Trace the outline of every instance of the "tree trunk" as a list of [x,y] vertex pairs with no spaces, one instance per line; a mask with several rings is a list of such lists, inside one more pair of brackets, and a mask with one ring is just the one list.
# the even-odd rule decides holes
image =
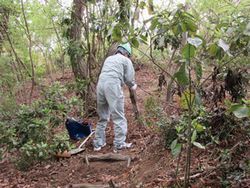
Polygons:
[[[89,20],[87,2],[82,0],[73,0],[73,4],[71,16],[71,27],[69,30],[69,34],[70,48],[69,52],[72,69],[77,82],[80,87],[78,89],[81,96],[84,102],[84,109],[86,114],[84,115],[88,116],[92,113],[95,108],[94,101],[94,95],[95,91],[93,91],[91,76],[90,64],[91,50],[89,30]],[[86,52],[88,55],[85,62],[82,54],[85,49],[83,49],[82,36],[82,30],[83,26],[85,30],[85,34],[87,42],[87,50]],[[83,21],[83,16],[86,16],[84,22]],[[86,10],[86,15],[84,15],[84,10]]]
[[6,32],[6,36],[11,48],[12,52],[14,55],[16,61],[19,66],[19,70],[21,70],[23,68],[25,70],[29,77],[33,77],[32,76],[28,69],[22,60],[21,60],[16,51],[9,35],[7,31],[4,32]]
[[[20,81],[24,78],[23,77],[21,69],[24,68],[27,72],[30,77],[32,77],[31,76],[28,71],[27,67],[25,65],[18,56],[15,50],[9,35],[8,31],[9,13],[6,9],[2,8],[0,11],[1,16],[0,29],[0,53],[1,55],[2,48],[2,44],[5,39],[9,42],[10,46],[15,58],[17,64],[17,66],[13,60],[12,64],[16,74],[17,80]],[[10,54],[12,54],[11,51]]]
[[70,60],[73,72],[76,79],[76,80],[80,79],[86,79],[87,77],[87,67],[83,66],[83,54],[79,51],[83,51],[78,49],[82,48],[81,47],[82,31],[82,29],[83,25],[82,20],[84,9],[84,5],[82,1],[83,0],[73,0],[73,4],[71,16],[71,26],[69,35],[70,47],[71,48],[70,53]]
[[117,1],[119,5],[119,15],[121,22],[129,22],[130,16],[130,11],[129,13],[130,7],[130,1],[128,0],[117,0]]
[[51,19],[52,25],[57,38],[57,41],[59,45],[61,51],[60,55],[61,54],[60,56],[61,66],[60,65],[62,72],[62,77],[64,77],[65,71],[65,60],[64,62],[65,51],[63,49],[62,45],[62,41],[55,25],[55,23],[52,17]]
[[31,65],[32,77],[31,76],[32,84],[30,93],[30,97],[29,102],[30,104],[31,102],[32,97],[35,84],[35,77],[34,64],[32,56],[32,44],[31,35],[30,33],[28,24],[24,9],[24,5],[23,0],[21,0],[21,5],[23,17],[24,19],[26,32],[29,43],[29,48],[28,46],[29,52],[29,56]]
[[1,15],[0,24],[0,55],[2,51],[2,45],[4,41],[5,37],[4,33],[8,30],[9,15],[8,11],[3,8],[1,8],[0,11],[0,17]]

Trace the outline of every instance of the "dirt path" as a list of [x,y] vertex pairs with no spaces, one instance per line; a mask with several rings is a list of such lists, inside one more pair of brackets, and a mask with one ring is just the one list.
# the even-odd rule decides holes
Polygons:
[[[100,152],[93,152],[92,142],[88,142],[86,146],[86,151],[80,154],[70,157],[72,158],[61,159],[43,162],[34,166],[29,172],[22,172],[15,169],[14,165],[10,162],[5,162],[1,164],[0,187],[64,187],[70,184],[88,183],[99,184],[106,184],[111,180],[123,187],[133,187],[145,185],[143,187],[154,187],[161,184],[164,179],[165,168],[171,164],[171,158],[169,152],[164,149],[162,144],[159,143],[159,138],[154,130],[138,124],[134,119],[131,105],[127,89],[125,89],[126,101],[125,108],[128,121],[128,134],[127,141],[133,143],[133,147],[129,150],[125,150],[119,153],[126,155],[130,155],[133,159],[130,166],[127,169],[125,161],[119,162],[91,162],[89,168],[84,161],[84,156],[87,154],[110,153],[113,149],[113,128],[112,123],[109,123],[106,131],[107,139],[107,146]],[[139,109],[143,112],[144,100],[157,89],[157,76],[151,69],[143,68],[138,72],[136,77],[138,83],[143,89],[138,88],[137,92]]]
[[[178,159],[172,157],[169,150],[164,148],[164,141],[157,131],[155,130],[156,126],[148,127],[142,125],[135,121],[133,116],[132,107],[127,89],[125,89],[126,100],[125,105],[126,116],[128,121],[128,130],[127,141],[133,143],[132,149],[120,151],[120,154],[129,155],[133,159],[129,168],[126,161],[116,162],[90,162],[90,166],[87,166],[84,159],[86,154],[105,154],[113,152],[113,127],[111,122],[106,129],[107,145],[99,152],[93,152],[92,140],[86,144],[86,150],[82,153],[68,158],[45,161],[34,166],[28,172],[22,172],[17,170],[11,160],[0,162],[0,187],[42,187],[65,187],[72,184],[90,183],[91,184],[107,184],[111,180],[120,187],[128,188],[147,187],[145,188],[171,187],[175,179],[176,168]],[[192,153],[191,168],[192,176],[196,177],[197,182],[193,182],[192,187],[221,187],[221,175],[212,171],[204,177],[197,176],[202,173],[207,172],[206,169],[212,168],[217,169],[218,163],[214,158],[214,154],[218,153],[216,148],[207,146],[205,150],[200,150],[196,148],[192,148]],[[137,94],[139,109],[143,114],[146,99],[152,95],[161,97],[160,101],[164,101],[164,95],[158,95],[157,90],[157,73],[151,68],[143,67],[136,75],[138,85],[143,89],[137,88]],[[176,117],[179,113],[178,104],[178,98],[174,96],[173,105],[169,105],[161,104],[168,115]],[[182,179],[184,177],[185,155],[185,147],[180,159],[178,178]],[[249,187],[250,182],[247,175],[244,183],[240,184],[235,180],[235,187]],[[72,82],[72,76],[68,75],[66,82]],[[92,119],[96,123],[97,117]],[[61,125],[61,130],[64,129],[64,125]],[[245,156],[250,156],[248,151]],[[7,157],[12,160],[12,155]],[[60,81],[65,83],[65,79]]]

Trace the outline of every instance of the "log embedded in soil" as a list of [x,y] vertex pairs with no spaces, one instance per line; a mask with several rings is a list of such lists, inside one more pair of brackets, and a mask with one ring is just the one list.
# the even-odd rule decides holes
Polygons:
[[66,187],[69,188],[109,188],[111,187],[107,184],[108,185],[97,185],[85,183],[81,183],[83,184],[71,184]]
[[106,184],[100,185],[100,184],[98,185],[86,183],[75,184],[71,184],[65,187],[68,188],[119,188],[120,186],[115,184],[113,181],[114,180],[110,180],[108,183],[110,184]]
[[108,161],[127,161],[127,167],[129,167],[130,166],[131,158],[130,156],[120,155],[122,154],[107,153],[107,154],[91,155],[86,155],[85,157],[85,161],[88,166],[89,166],[89,161],[101,161],[99,160]]

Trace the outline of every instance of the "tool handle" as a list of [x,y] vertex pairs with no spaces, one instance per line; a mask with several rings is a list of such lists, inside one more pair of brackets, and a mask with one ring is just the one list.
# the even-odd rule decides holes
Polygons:
[[95,132],[96,131],[92,131],[84,141],[80,144],[78,148],[81,148],[88,140]]

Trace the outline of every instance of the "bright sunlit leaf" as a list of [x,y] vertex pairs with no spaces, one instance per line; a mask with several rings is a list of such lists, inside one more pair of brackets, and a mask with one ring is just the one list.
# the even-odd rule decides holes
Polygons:
[[229,46],[226,42],[221,39],[219,39],[218,44],[219,48],[220,46],[226,53],[229,49]]
[[196,37],[194,38],[188,38],[187,41],[188,43],[196,47],[196,48],[202,44],[202,40],[200,38]]

